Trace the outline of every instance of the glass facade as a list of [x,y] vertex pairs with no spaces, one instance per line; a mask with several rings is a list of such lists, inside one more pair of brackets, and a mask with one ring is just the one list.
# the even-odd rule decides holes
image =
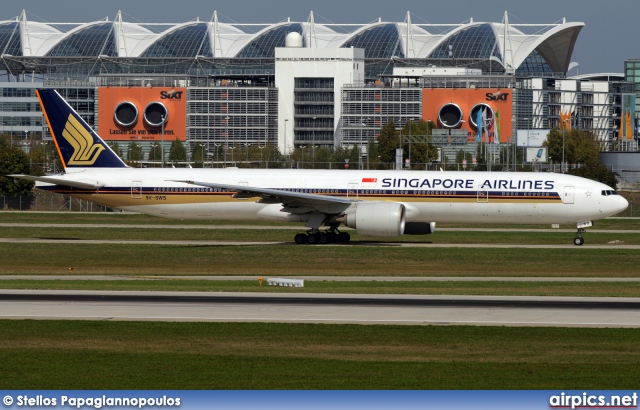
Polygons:
[[363,31],[344,43],[341,47],[346,48],[352,47],[365,49],[365,58],[389,58],[394,57],[405,58],[404,53],[402,48],[402,44],[396,24],[379,25]]
[[113,57],[117,56],[117,52],[112,22],[106,22],[91,25],[83,28],[65,38],[53,47],[47,54],[47,56],[78,57],[96,57],[102,55]]
[[20,39],[20,31],[18,22],[9,22],[11,23],[0,24],[0,52],[3,54],[7,54],[15,56],[22,56],[22,51]]
[[516,71],[516,75],[537,74],[553,74],[553,71],[544,58],[535,50],[524,60],[524,61],[518,68]]
[[208,23],[197,23],[179,28],[168,33],[156,41],[141,54],[141,57],[166,57],[193,58],[199,55],[206,57],[213,57],[208,30]]
[[[463,29],[451,36],[431,53],[428,58],[444,58],[487,59],[491,56],[495,56],[501,59],[501,55],[493,28],[490,24],[481,24],[469,27]],[[451,55],[448,54],[451,50]]]
[[295,78],[294,103],[295,108],[294,119],[294,142],[296,145],[305,144],[311,144],[316,145],[320,144],[329,145],[333,145],[334,141],[334,104],[335,96],[333,78]]
[[[291,32],[297,32],[302,35],[303,32],[302,25],[298,23],[295,23],[276,27],[264,33],[245,46],[236,56],[236,58],[275,58],[275,47],[284,47],[287,34]],[[303,35],[303,46],[306,46],[306,42]]]
[[239,87],[229,84],[228,86],[210,87],[190,87],[187,92],[187,138],[189,142],[206,144],[209,150],[213,150],[215,146],[228,146],[230,150],[240,147],[249,146],[264,146],[277,143],[277,89],[268,86],[260,87]]

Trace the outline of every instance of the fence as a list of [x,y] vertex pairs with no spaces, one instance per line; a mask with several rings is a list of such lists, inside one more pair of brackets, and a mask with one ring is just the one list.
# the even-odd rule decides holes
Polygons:
[[54,212],[108,212],[112,210],[108,207],[102,206],[86,200],[76,199],[68,196],[36,191],[32,196],[0,196],[0,211],[31,211]]

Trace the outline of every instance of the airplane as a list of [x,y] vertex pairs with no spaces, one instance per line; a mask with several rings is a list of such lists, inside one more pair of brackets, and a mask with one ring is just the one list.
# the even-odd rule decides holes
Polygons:
[[338,229],[342,225],[354,229],[360,234],[382,237],[393,237],[405,234],[425,235],[433,233],[437,223],[502,224],[576,224],[577,231],[573,243],[578,246],[584,243],[583,233],[596,220],[617,214],[627,208],[628,201],[606,184],[566,174],[527,172],[340,170],[270,169],[239,169],[234,167],[214,169],[168,168],[134,168],[127,166],[54,89],[39,89],[37,95],[64,168],[61,174],[40,176],[15,175],[11,177],[35,181],[38,188],[91,201],[105,206],[168,218],[212,220],[267,220],[287,222],[304,222],[307,230],[296,234],[293,241],[298,244],[346,243],[351,239],[349,233]]

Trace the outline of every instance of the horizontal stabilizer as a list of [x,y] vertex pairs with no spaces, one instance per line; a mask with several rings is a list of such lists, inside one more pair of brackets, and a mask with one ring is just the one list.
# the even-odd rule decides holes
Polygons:
[[61,177],[51,176],[36,176],[17,174],[7,175],[9,177],[20,179],[46,183],[50,184],[67,186],[76,188],[87,189],[98,189],[104,187],[105,183],[99,181],[93,180],[72,180]]

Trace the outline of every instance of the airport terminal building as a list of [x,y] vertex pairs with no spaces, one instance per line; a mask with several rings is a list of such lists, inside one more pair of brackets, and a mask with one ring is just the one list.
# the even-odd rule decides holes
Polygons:
[[208,22],[198,20],[177,24],[126,22],[119,11],[114,18],[87,23],[44,23],[31,20],[24,11],[20,16],[0,22],[0,131],[18,139],[48,133],[34,90],[39,87],[55,88],[105,140],[117,141],[125,148],[133,140],[147,149],[155,141],[183,140],[191,150],[199,143],[211,150],[273,145],[285,153],[302,146],[351,147],[375,139],[382,126],[393,120],[399,129],[410,119],[434,122],[434,142],[445,145],[474,143],[480,134],[481,141],[529,146],[529,134],[561,126],[594,132],[609,150],[636,150],[636,97],[633,85],[620,73],[569,76],[572,52],[584,23],[567,21],[551,24],[510,24],[507,12],[499,23],[469,21],[463,24],[415,24],[408,12],[403,22],[378,21],[366,24],[319,24],[311,13],[305,23],[287,20],[274,24],[248,24],[220,22],[216,11]]

